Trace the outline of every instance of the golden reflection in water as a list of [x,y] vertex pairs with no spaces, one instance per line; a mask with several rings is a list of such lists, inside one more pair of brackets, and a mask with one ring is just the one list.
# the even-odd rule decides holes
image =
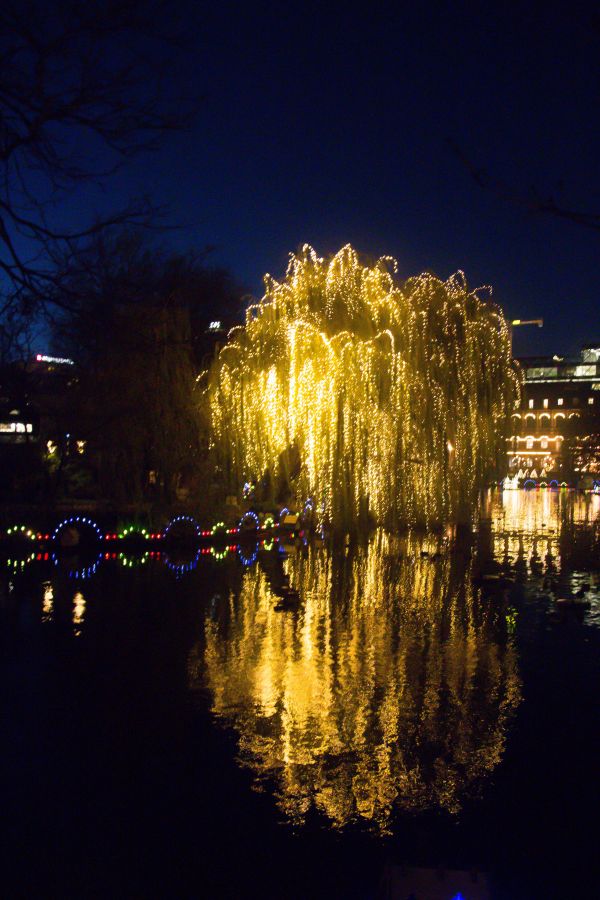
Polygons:
[[54,592],[52,584],[49,582],[43,582],[43,588],[44,590],[42,604],[42,622],[52,622],[54,610]]
[[503,753],[508,722],[521,697],[516,653],[499,605],[483,601],[471,585],[467,559],[447,552],[438,559],[420,556],[427,543],[415,538],[393,539],[379,532],[366,548],[335,554],[318,545],[290,555],[283,565],[302,600],[296,612],[277,612],[272,587],[280,576],[272,556],[261,556],[261,564],[245,572],[239,596],[232,593],[220,616],[205,619],[205,653],[198,642],[190,658],[190,677],[193,688],[206,682],[212,695],[212,711],[238,731],[240,761],[254,770],[258,780],[271,779],[279,805],[289,819],[299,824],[313,807],[325,814],[335,827],[360,819],[385,832],[395,806],[410,810],[442,807],[455,813],[460,808],[462,795],[498,765]]
[[76,627],[74,631],[75,636],[80,636],[83,630],[79,627],[83,622],[85,616],[86,602],[81,592],[76,592],[73,599],[73,612],[72,619],[73,623]]
[[570,490],[513,490],[489,494],[484,512],[491,520],[493,555],[499,561],[504,560],[511,564],[522,563],[529,572],[535,571],[536,565],[542,571],[560,570],[565,548],[571,552],[577,534],[600,522],[600,496],[571,491]]

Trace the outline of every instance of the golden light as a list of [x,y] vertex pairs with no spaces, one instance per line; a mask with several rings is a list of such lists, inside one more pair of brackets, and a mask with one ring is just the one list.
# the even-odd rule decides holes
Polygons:
[[[292,254],[285,279],[281,283],[266,275],[264,298],[248,310],[245,325],[233,329],[209,373],[208,389],[215,448],[231,492],[248,480],[267,481],[274,495],[299,505],[311,497],[321,520],[344,528],[368,521],[392,527],[404,524],[429,524],[453,518],[468,519],[478,491],[495,472],[500,470],[510,415],[519,397],[519,378],[511,357],[509,329],[500,311],[469,288],[461,271],[445,281],[426,273],[398,285],[394,260],[384,256],[371,266],[361,264],[356,252],[348,244],[329,260],[322,259],[306,244],[298,256]],[[452,446],[451,467],[447,451]]]
[[[82,593],[78,591],[75,594],[73,598],[73,609],[72,620],[74,625],[78,626],[82,625],[85,616],[86,606],[86,601]],[[75,636],[81,636],[81,628],[76,627],[74,631]]]
[[300,825],[311,810],[318,810],[337,828],[357,820],[386,832],[396,807],[414,811],[443,808],[454,813],[494,770],[503,756],[507,732],[521,697],[516,651],[501,604],[491,605],[472,587],[472,563],[446,552],[440,560],[431,560],[440,539],[389,535],[378,530],[369,542],[340,555],[314,544],[290,553],[285,565],[290,584],[303,600],[297,615],[287,616],[276,611],[272,589],[272,560],[246,571],[239,589],[215,615],[206,615],[203,638],[191,650],[188,667],[190,687],[204,698],[208,687],[213,714],[238,734],[240,763],[250,768],[258,782],[273,784],[277,803],[288,819]]
[[52,584],[49,582],[44,582],[43,587],[44,589],[42,607],[42,621],[44,622],[51,621],[53,617],[54,605],[54,592]]

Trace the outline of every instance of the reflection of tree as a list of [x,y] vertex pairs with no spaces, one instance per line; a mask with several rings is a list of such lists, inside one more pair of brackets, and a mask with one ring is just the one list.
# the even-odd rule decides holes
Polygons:
[[189,664],[192,683],[199,683],[204,668],[216,715],[233,723],[239,734],[241,760],[263,777],[273,778],[280,806],[291,820],[300,821],[313,806],[339,826],[359,818],[386,830],[394,805],[414,810],[439,807],[456,812],[463,793],[497,765],[503,754],[507,721],[521,698],[515,649],[500,630],[500,620],[493,607],[482,605],[458,557],[420,557],[421,543],[408,539],[400,541],[379,534],[368,547],[338,558],[319,548],[309,548],[306,556],[291,556],[287,565],[291,584],[299,590],[304,604],[297,615],[277,614],[266,574],[258,567],[246,573],[239,597],[232,599],[221,621],[207,620],[204,660],[197,649]]

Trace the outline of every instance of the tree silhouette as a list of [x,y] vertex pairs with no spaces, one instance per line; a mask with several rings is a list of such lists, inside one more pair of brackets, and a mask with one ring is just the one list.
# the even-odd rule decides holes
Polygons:
[[68,288],[63,277],[65,260],[77,254],[92,235],[130,223],[148,223],[155,210],[147,199],[134,200],[108,214],[92,218],[78,227],[65,226],[65,204],[69,200],[79,203],[85,186],[103,185],[129,158],[154,146],[161,136],[186,124],[193,110],[193,103],[178,102],[176,112],[168,95],[168,72],[176,46],[175,27],[166,29],[166,6],[160,1],[141,4],[127,0],[81,3],[76,0],[5,0],[0,10],[0,320],[7,350],[18,335],[17,326],[29,321],[49,302],[59,306],[69,306]]

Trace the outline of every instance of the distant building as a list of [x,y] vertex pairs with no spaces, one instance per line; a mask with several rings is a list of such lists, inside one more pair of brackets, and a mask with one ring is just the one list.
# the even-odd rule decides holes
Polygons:
[[600,458],[600,342],[582,348],[580,358],[573,359],[557,356],[519,358],[525,381],[520,408],[512,414],[513,427],[507,450],[508,471],[511,476],[538,478],[560,476],[565,480],[579,479],[598,471],[594,457]]
[[204,326],[195,327],[192,337],[194,357],[199,368],[205,369],[209,367],[216,354],[226,342],[227,336],[232,324],[221,319],[208,321]]
[[70,400],[70,391],[76,380],[73,370],[74,365],[71,360],[38,354],[24,364],[19,362],[4,368],[0,373],[0,445],[43,443],[50,439],[56,441],[61,439],[64,421],[67,417]]
[[0,395],[0,444],[23,444],[38,440],[39,434],[39,417],[36,411],[27,404],[16,402],[9,397]]

